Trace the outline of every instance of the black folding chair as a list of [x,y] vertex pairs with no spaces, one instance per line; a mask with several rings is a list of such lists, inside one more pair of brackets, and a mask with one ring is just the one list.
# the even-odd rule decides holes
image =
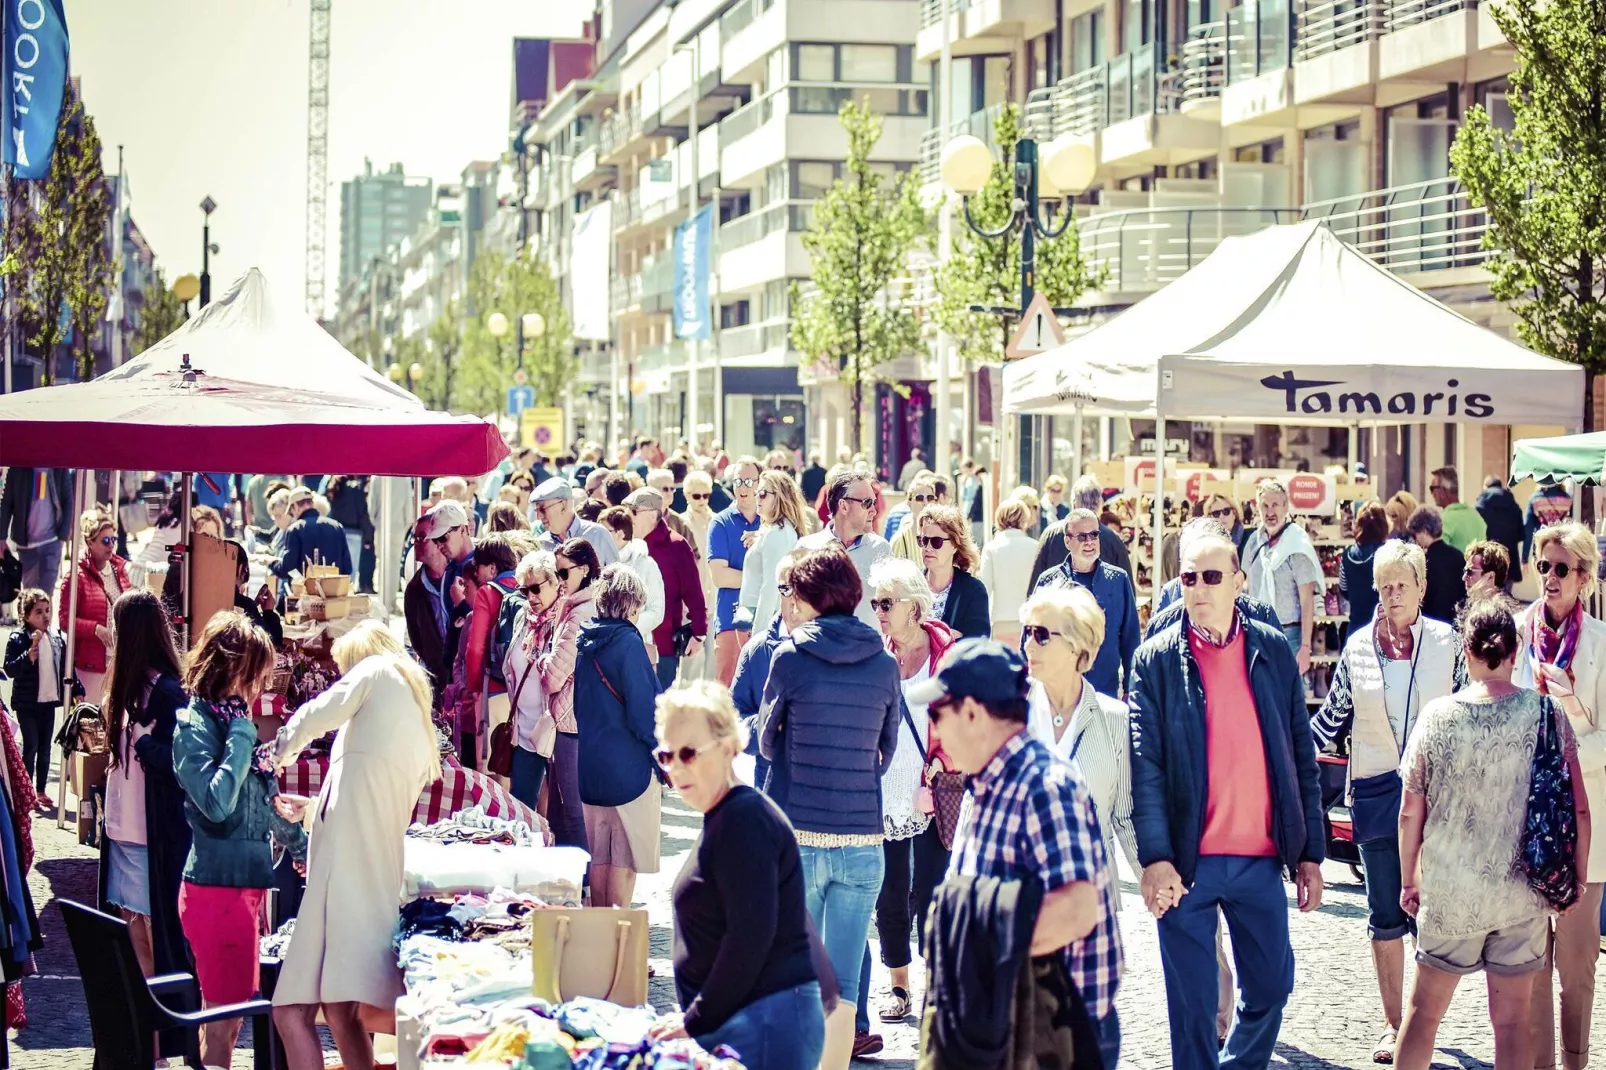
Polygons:
[[162,1000],[193,989],[197,981],[189,974],[171,974],[147,979],[143,977],[125,921],[69,900],[59,901],[83,984],[95,1051],[95,1070],[151,1070],[155,1063],[155,1036],[158,1030],[183,1029],[186,1037],[184,1062],[194,1070],[204,1070],[199,1054],[198,1026],[236,1017],[252,1019],[255,1070],[268,1070],[272,1063],[269,1047],[271,1001],[261,999],[189,1013],[171,1011]]

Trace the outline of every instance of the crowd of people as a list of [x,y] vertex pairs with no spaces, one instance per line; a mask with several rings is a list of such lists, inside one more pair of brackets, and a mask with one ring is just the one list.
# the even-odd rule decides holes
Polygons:
[[[435,480],[411,530],[412,573],[403,592],[406,645],[366,624],[335,645],[342,679],[261,749],[248,713],[273,672],[272,602],[242,589],[239,608],[209,621],[187,657],[176,650],[162,598],[129,580],[113,521],[97,511],[81,518],[86,553],[69,573],[81,685],[105,706],[114,742],[103,869],[107,899],[125,912],[147,973],[195,971],[208,1006],[243,1000],[255,990],[255,919],[276,845],[302,860],[321,922],[296,934],[275,1005],[293,1067],[313,1066],[320,1007],[349,1066],[369,1056],[363,1015],[396,997],[369,902],[400,879],[400,837],[420,788],[439,773],[439,739],[543,816],[556,842],[589,850],[592,903],[629,907],[638,875],[658,872],[664,785],[705,816],[675,887],[675,981],[684,1013],[659,1029],[738,1048],[750,1067],[841,1067],[882,1047],[870,1017],[899,1023],[918,1011],[915,954],[928,968],[923,1043],[930,1052],[993,1050],[1023,1008],[977,1002],[982,987],[1035,1004],[1037,1054],[1117,1062],[1122,1034],[1115,1003],[1123,969],[1116,858],[1125,860],[1158,927],[1174,1066],[1267,1066],[1295,980],[1285,880],[1301,912],[1321,906],[1327,834],[1318,750],[1348,754],[1347,802],[1363,864],[1382,1027],[1372,1060],[1424,1069],[1458,976],[1485,969],[1498,1064],[1581,1067],[1587,1057],[1606,848],[1590,836],[1590,803],[1606,794],[1606,626],[1586,612],[1600,566],[1595,537],[1576,523],[1530,524],[1502,486],[1463,506],[1453,468],[1433,472],[1434,506],[1398,494],[1355,511],[1355,542],[1338,565],[1349,618],[1330,688],[1314,708],[1305,689],[1326,600],[1323,562],[1279,482],[1262,481],[1250,502],[1207,496],[1158,555],[1146,621],[1122,524],[1093,478],[1017,489],[998,502],[984,540],[979,471],[905,470],[900,505],[864,463],[694,454],[642,439],[606,463],[598,446],[552,460],[522,449],[488,478]],[[33,770],[58,707],[61,651],[44,590],[28,590],[5,659]],[[362,551],[309,486],[261,486],[273,571],[283,577]],[[322,805],[280,794],[272,775],[315,736],[340,728]],[[1528,824],[1541,794],[1565,820],[1565,856],[1534,857]],[[239,1022],[207,1027],[202,1059],[226,1067]],[[872,924],[891,986],[870,992]],[[1528,565],[1539,597],[1525,608],[1509,594]],[[339,842],[384,841],[348,864]],[[1405,937],[1415,941],[1416,981],[1406,995]]]

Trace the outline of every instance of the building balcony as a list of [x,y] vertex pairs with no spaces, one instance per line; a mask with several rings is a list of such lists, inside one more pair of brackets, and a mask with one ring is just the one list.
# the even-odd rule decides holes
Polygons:
[[641,111],[636,107],[631,107],[615,114],[601,124],[598,136],[598,162],[604,164],[616,164],[627,155],[630,149],[644,139]]
[[721,184],[728,188],[757,188],[769,167],[796,156],[817,159],[845,158],[848,150],[847,136],[837,117],[841,106],[849,100],[864,101],[883,119],[882,135],[871,155],[877,161],[912,162],[919,158],[921,138],[928,128],[928,89],[918,84],[793,82],[731,113],[719,126],[719,167]]
[[1337,103],[1369,106],[1374,102],[1379,74],[1379,43],[1385,24],[1383,0],[1300,0],[1296,5],[1294,59],[1294,101],[1301,108],[1314,104]]
[[790,346],[791,323],[787,319],[725,328],[717,332],[721,363],[727,367],[777,367],[797,363]]
[[1135,171],[1157,166],[1173,166],[1216,154],[1219,149],[1219,124],[1182,113],[1183,73],[1180,67],[1172,67],[1152,44],[1062,80],[1053,93],[1052,126],[1055,135],[1072,134],[1087,138],[1094,147],[1101,165],[1120,171]]
[[809,276],[810,259],[802,244],[801,235],[808,228],[812,215],[812,201],[781,201],[723,224],[718,233],[719,271],[723,294],[761,289],[769,281]]
[[625,276],[616,276],[610,282],[610,313],[615,316],[628,315],[640,305],[641,278],[639,274]]
[[763,64],[768,55],[785,44],[787,31],[784,0],[741,0],[720,16],[721,67],[732,80],[752,80],[762,73]]
[[1190,32],[1182,47],[1181,113],[1203,120],[1219,118],[1221,110],[1221,95],[1226,82],[1226,60],[1228,48],[1227,27],[1224,21],[1195,26]]
[[721,50],[719,63],[724,83],[751,86],[767,82],[765,68],[770,55],[791,41],[829,41],[848,43],[907,43],[914,38],[919,21],[918,0],[738,0],[720,19]]
[[1299,217],[1298,209],[1225,206],[1218,203],[1191,207],[1157,206],[1092,212],[1077,221],[1080,246],[1090,265],[1105,272],[1105,283],[1098,294],[1082,298],[1084,304],[1121,308],[1173,281],[1207,257],[1227,237],[1253,233],[1273,224],[1295,222]]
[[667,252],[645,260],[637,276],[640,295],[640,305],[643,311],[649,313],[661,313],[670,311],[672,304],[672,293],[674,282],[674,263],[672,253]]
[[[1351,196],[1309,203],[1303,208],[1303,218],[1324,220],[1334,233],[1384,267],[1403,276],[1419,276],[1425,273],[1465,271],[1469,281],[1484,281],[1482,266],[1490,254],[1481,245],[1488,226],[1486,214],[1471,204],[1456,178],[1443,178]],[[1454,281],[1440,275],[1435,279],[1412,278],[1418,286]]]
[[[1227,12],[1225,85],[1221,95],[1220,120],[1222,126],[1291,126],[1295,123],[1292,66],[1294,32],[1287,0],[1253,0]],[[1251,132],[1240,136],[1256,138],[1259,132]]]
[[942,20],[946,13],[952,55],[961,56],[1012,50],[1019,42],[1032,39],[1052,29],[1055,23],[1056,14],[1054,0],[920,0],[920,27],[916,37],[915,58],[923,62],[935,61],[941,53],[943,34]]
[[617,167],[598,164],[599,146],[594,142],[577,153],[574,159],[571,174],[572,187],[576,191],[587,191],[602,188],[612,183],[617,177]]
[[614,203],[612,221],[616,233],[631,229],[640,223],[642,212],[642,190],[638,187],[629,191],[616,191],[613,198]]
[[[1476,0],[1384,0],[1384,30],[1379,43],[1379,78],[1381,82],[1435,83],[1482,80],[1485,75],[1469,69],[1469,62],[1479,54],[1479,21]],[[1389,106],[1420,94],[1413,85],[1402,86],[1392,94],[1384,86],[1380,90],[1378,106]]]

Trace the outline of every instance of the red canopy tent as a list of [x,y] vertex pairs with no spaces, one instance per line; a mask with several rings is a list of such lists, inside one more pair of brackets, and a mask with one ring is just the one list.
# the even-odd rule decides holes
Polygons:
[[267,470],[404,476],[477,475],[495,467],[508,453],[497,429],[485,420],[430,411],[422,402],[350,354],[296,303],[275,295],[258,269],[252,269],[196,317],[136,359],[92,381],[0,395],[0,465],[253,473]]

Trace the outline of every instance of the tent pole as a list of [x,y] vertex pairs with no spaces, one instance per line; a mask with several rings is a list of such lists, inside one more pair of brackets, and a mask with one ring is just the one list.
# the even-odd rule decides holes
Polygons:
[[1359,422],[1349,424],[1347,436],[1348,440],[1347,447],[1347,466],[1351,479],[1353,480],[1358,459],[1358,450]]
[[[68,583],[68,592],[66,642],[66,666],[61,693],[71,710],[72,682],[76,677],[76,613],[78,606],[79,586],[76,573],[83,546],[82,525],[77,521],[84,510],[85,489],[89,474],[85,469],[75,470],[73,484],[73,511],[71,519],[71,547],[65,573]],[[64,760],[58,784],[57,829],[65,826],[65,808],[69,770]],[[85,701],[99,704],[102,696],[86,694]]]
[[1160,372],[1156,382],[1154,450],[1156,463],[1153,511],[1153,536],[1150,572],[1151,608],[1157,602],[1160,585],[1159,580],[1165,521],[1165,483],[1166,435],[1165,416],[1161,401],[1163,394],[1159,381],[1166,373]]
[[190,649],[192,631],[190,623],[192,582],[191,564],[193,560],[191,545],[193,537],[192,522],[193,496],[193,473],[179,473],[182,481],[181,528],[181,537],[178,549],[180,560],[176,567],[180,569],[182,595],[181,602],[180,650],[187,653]]
[[1073,485],[1080,478],[1082,471],[1083,439],[1084,429],[1084,407],[1079,401],[1074,408],[1072,435],[1073,441],[1071,481]]

